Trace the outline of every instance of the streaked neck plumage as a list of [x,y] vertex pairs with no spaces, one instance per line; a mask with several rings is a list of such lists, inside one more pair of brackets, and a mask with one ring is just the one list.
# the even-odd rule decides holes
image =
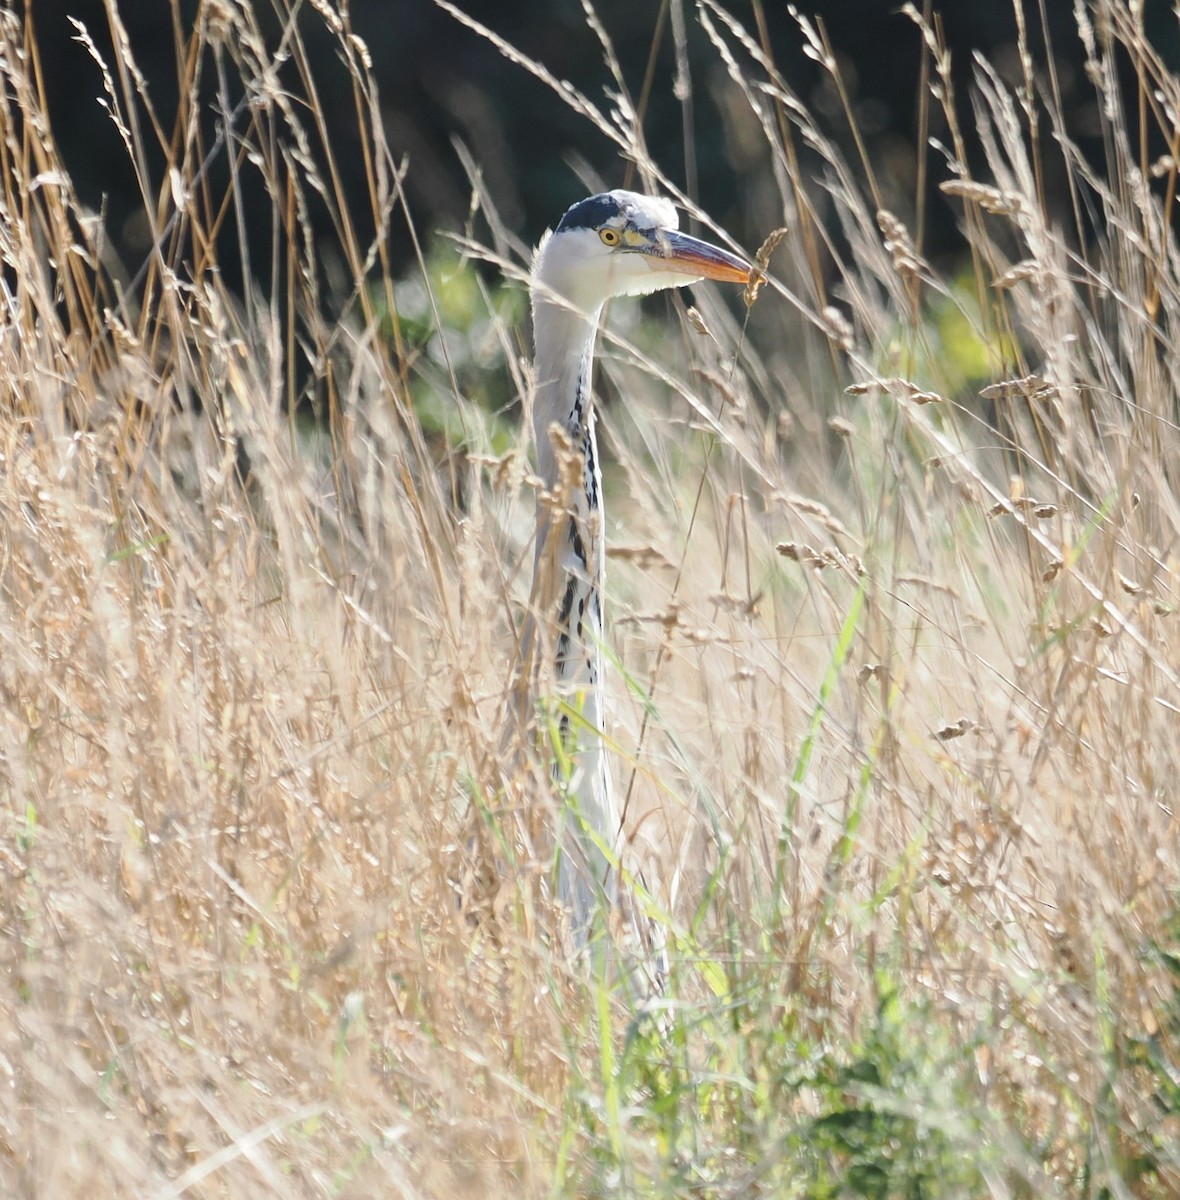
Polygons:
[[536,578],[549,582],[537,591],[537,601],[552,610],[535,614],[542,621],[552,621],[553,698],[561,708],[555,722],[563,744],[564,768],[559,767],[559,791],[563,804],[558,877],[558,896],[572,912],[575,936],[583,942],[597,915],[617,900],[616,861],[620,839],[620,824],[603,743],[603,599],[605,560],[601,475],[597,454],[591,380],[594,345],[602,305],[585,314],[548,295],[535,292],[533,306],[536,352],[533,420],[539,472],[547,493],[538,510]]

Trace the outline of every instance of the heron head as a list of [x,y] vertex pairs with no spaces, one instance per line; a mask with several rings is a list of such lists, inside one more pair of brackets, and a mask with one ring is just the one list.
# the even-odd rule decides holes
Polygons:
[[534,274],[541,288],[552,291],[583,311],[593,312],[612,296],[646,294],[657,290],[687,285],[703,278],[746,283],[751,269],[741,259],[711,244],[678,231],[677,211],[669,200],[618,190],[592,196],[570,207],[555,230],[541,241],[534,264]]

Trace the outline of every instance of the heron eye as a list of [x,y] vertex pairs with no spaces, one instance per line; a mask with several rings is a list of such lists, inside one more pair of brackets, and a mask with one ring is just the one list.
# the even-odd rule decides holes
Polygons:
[[616,229],[610,228],[605,228],[600,230],[599,235],[602,242],[608,246],[615,246],[619,244],[620,240],[620,234]]

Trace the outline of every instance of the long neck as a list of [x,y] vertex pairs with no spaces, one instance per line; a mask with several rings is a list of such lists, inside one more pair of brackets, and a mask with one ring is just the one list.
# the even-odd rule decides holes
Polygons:
[[[601,677],[602,600],[605,571],[604,518],[591,385],[594,346],[599,310],[585,316],[540,298],[534,302],[536,390],[533,419],[539,473],[549,496],[538,511],[536,573],[550,573],[551,594],[559,597],[556,636],[557,681],[594,683],[589,690],[597,708]],[[554,425],[564,434],[559,443],[554,437]]]
[[593,439],[593,418],[590,387],[594,346],[600,309],[585,315],[559,305],[551,300],[539,297],[534,300],[535,362],[536,389],[533,416],[539,473],[547,489],[556,486],[558,473],[550,429],[553,424],[560,426],[578,449],[586,430]]
[[[539,472],[548,493],[538,512],[536,572],[548,595],[558,599],[555,639],[557,683],[581,684],[586,690],[583,702],[594,704],[593,723],[600,725],[602,606],[605,564],[601,475],[598,461],[591,384],[593,352],[599,312],[584,316],[540,299],[534,306],[537,384],[533,417]],[[561,439],[554,438],[554,425],[561,431]]]
[[[603,742],[603,601],[605,554],[602,497],[591,389],[592,358],[599,311],[584,316],[539,298],[534,305],[536,391],[533,418],[539,473],[550,496],[538,511],[536,596],[553,614],[537,613],[540,620],[552,620],[553,686],[563,712],[558,721],[567,767],[559,789],[575,808],[565,818],[558,891],[573,911],[575,929],[588,930],[603,898],[614,904],[618,887],[603,845],[613,854],[618,846],[619,824]],[[568,463],[560,461],[551,431],[556,424],[568,440]]]

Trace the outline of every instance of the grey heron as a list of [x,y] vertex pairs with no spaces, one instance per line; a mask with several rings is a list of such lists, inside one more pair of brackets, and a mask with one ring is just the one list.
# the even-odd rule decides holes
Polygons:
[[554,716],[558,829],[557,896],[569,912],[575,944],[583,950],[594,935],[596,918],[604,922],[612,941],[624,947],[632,977],[637,967],[658,991],[666,971],[663,935],[642,909],[631,887],[620,879],[619,863],[624,844],[619,805],[611,784],[604,713],[605,526],[591,378],[595,339],[606,300],[691,284],[703,278],[746,284],[751,267],[727,251],[679,231],[676,209],[669,200],[618,190],[587,198],[570,207],[554,231],[544,236],[534,256],[531,292],[535,346],[533,424],[542,497],[538,505],[531,616],[524,644],[534,679],[544,671],[542,694]]

